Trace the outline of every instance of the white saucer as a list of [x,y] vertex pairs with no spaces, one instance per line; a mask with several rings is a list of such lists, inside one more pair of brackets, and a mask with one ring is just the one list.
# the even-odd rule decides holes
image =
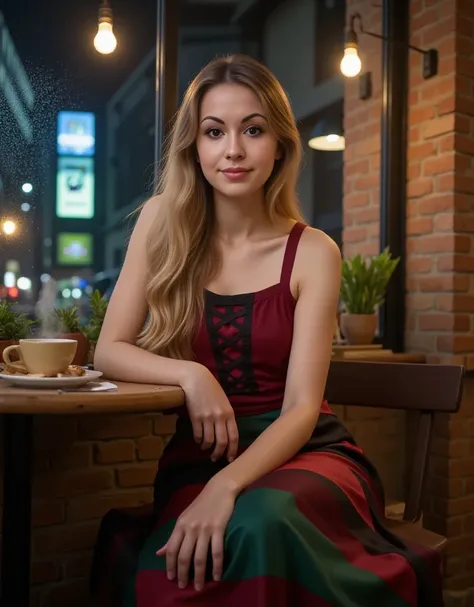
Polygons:
[[0,379],[2,379],[12,386],[24,388],[45,389],[71,388],[83,386],[93,380],[96,380],[104,374],[100,371],[86,370],[86,374],[82,376],[76,376],[45,378],[34,377],[26,375],[11,375],[0,373]]

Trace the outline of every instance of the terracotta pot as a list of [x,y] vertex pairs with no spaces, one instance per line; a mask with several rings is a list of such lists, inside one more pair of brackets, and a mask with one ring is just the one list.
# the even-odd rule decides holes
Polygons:
[[[16,345],[20,342],[14,341],[0,340],[0,365],[4,365],[3,356],[3,351],[8,347],[12,345]],[[13,356],[14,360],[18,360],[18,358],[15,353]]]
[[87,364],[88,353],[89,349],[89,341],[83,334],[79,332],[80,333],[66,333],[61,335],[65,339],[70,339],[77,340],[78,344],[75,356],[72,362],[73,365],[77,365],[82,366]]
[[357,314],[341,313],[340,328],[349,345],[369,345],[373,342],[377,328],[378,322],[378,318],[377,314]]

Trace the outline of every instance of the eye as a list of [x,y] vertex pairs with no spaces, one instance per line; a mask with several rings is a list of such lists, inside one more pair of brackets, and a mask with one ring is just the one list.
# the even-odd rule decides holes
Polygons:
[[212,138],[217,138],[221,134],[221,130],[219,128],[215,127],[214,127],[210,129],[205,133],[208,135]]
[[253,137],[257,136],[263,132],[261,128],[257,126],[250,126],[246,131],[249,135]]

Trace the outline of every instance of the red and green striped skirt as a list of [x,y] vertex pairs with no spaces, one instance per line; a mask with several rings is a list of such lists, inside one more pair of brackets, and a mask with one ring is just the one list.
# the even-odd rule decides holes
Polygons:
[[[198,494],[209,479],[225,465],[225,461],[213,463],[194,443],[190,421],[183,417],[178,421],[177,432],[167,447],[161,461],[155,484],[155,500],[153,508],[137,516],[126,512],[112,511],[103,520],[96,548],[92,582],[94,603],[103,607],[243,607],[367,607],[374,604],[389,607],[439,607],[443,605],[440,558],[437,554],[420,546],[408,544],[383,527],[384,499],[378,474],[342,425],[333,414],[322,413],[310,441],[292,460],[248,487],[238,498],[226,531],[224,571],[221,581],[212,581],[210,556],[207,581],[203,590],[196,591],[191,581],[185,589],[179,589],[176,582],[166,579],[166,557],[158,557],[155,551],[166,543],[179,516]],[[279,415],[278,410],[260,415],[237,418],[242,451]]]

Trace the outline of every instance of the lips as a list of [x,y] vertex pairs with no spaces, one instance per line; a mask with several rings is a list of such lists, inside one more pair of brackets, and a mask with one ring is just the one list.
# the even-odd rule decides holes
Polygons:
[[238,175],[249,172],[249,169],[247,169],[240,167],[232,167],[234,168],[230,168],[223,170],[224,173],[232,175]]
[[222,171],[222,172],[226,179],[230,182],[237,182],[244,181],[247,177],[251,170],[243,167],[230,167]]

